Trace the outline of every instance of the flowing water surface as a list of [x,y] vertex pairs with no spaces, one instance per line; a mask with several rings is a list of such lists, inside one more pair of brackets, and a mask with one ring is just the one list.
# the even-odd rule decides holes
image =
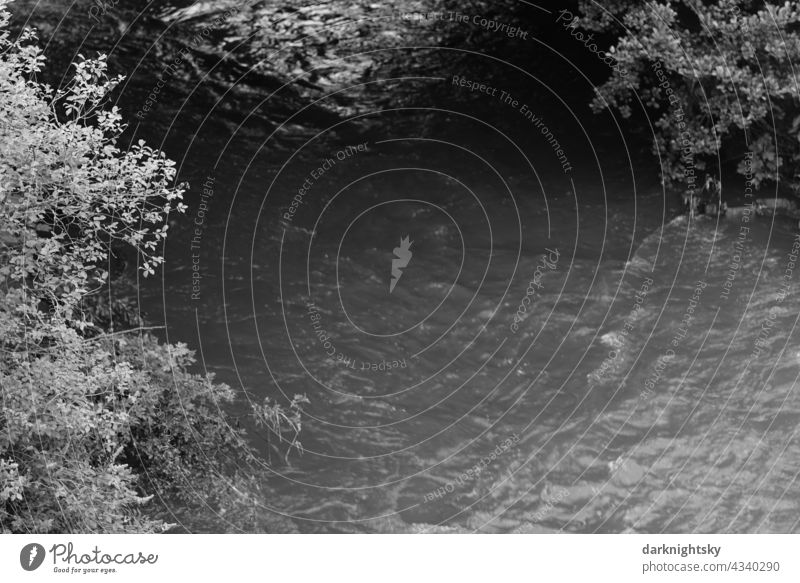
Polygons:
[[[779,217],[692,219],[679,215],[677,195],[659,188],[656,164],[634,164],[616,124],[589,126],[560,109],[556,98],[530,97],[568,150],[573,169],[567,172],[529,119],[494,102],[481,111],[506,120],[507,126],[488,124],[470,108],[423,107],[411,99],[335,119],[312,112],[293,119],[288,98],[253,107],[270,89],[232,84],[227,92],[198,89],[190,101],[173,99],[188,87],[175,81],[163,101],[135,130],[178,159],[181,177],[192,184],[187,215],[174,218],[162,277],[141,284],[139,303],[151,323],[165,325],[168,340],[185,342],[197,350],[203,367],[240,391],[239,414],[267,395],[285,404],[297,393],[308,397],[300,438],[305,452],[271,457],[271,478],[253,498],[254,512],[286,517],[286,529],[322,531],[643,532],[796,532],[800,462],[797,325],[800,303],[793,267],[798,247],[796,223]],[[129,35],[115,51],[119,62],[142,69],[131,75],[121,101],[134,112],[152,86],[158,57],[141,57],[144,38]],[[222,64],[215,79],[235,74],[234,66]],[[743,190],[733,183],[732,200]]]

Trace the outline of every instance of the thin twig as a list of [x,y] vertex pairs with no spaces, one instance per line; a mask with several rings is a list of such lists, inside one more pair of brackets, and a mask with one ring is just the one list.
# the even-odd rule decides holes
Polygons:
[[92,338],[84,339],[83,342],[91,342],[108,338],[122,334],[134,332],[141,332],[153,330],[164,329],[167,327],[165,326],[149,326],[147,327],[140,327],[124,330],[114,332],[100,335]]

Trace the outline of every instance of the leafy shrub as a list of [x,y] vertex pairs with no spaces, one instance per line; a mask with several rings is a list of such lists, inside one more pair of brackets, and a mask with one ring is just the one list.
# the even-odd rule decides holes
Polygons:
[[[163,261],[158,249],[166,234],[167,213],[184,211],[182,185],[174,186],[175,163],[142,142],[123,152],[116,143],[125,128],[117,108],[106,109],[104,100],[119,80],[107,78],[105,58],[77,61],[73,80],[57,92],[34,78],[44,61],[30,30],[12,41],[8,29],[7,0],[0,0],[0,277],[0,406],[0,532],[159,532],[172,527],[167,521],[178,520],[188,529],[212,524],[215,517],[228,516],[228,522],[242,521],[254,505],[247,492],[258,479],[259,459],[225,409],[235,398],[232,390],[209,375],[192,374],[194,356],[187,346],[162,344],[145,332],[103,330],[121,310],[90,298],[108,279],[109,254],[115,245],[127,245],[138,254],[145,277]],[[257,410],[257,420],[279,436],[286,427],[299,431],[299,401],[294,400],[287,412],[268,401]]]
[[[592,106],[598,111],[612,106],[627,117],[642,104],[655,123],[654,151],[663,155],[662,174],[666,182],[695,188],[695,169],[719,175],[720,148],[731,145],[734,158],[740,160],[738,171],[752,179],[754,187],[766,181],[786,181],[796,187],[800,166],[800,111],[794,65],[800,56],[800,2],[788,1],[780,4],[742,0],[677,0],[640,3],[629,0],[612,0],[601,4],[581,1],[581,16],[574,21],[573,26],[608,34],[615,38],[608,53],[617,62],[609,79],[599,87]],[[743,155],[745,143],[753,158]]]
[[[3,203],[3,227],[7,239],[15,238],[21,242],[4,261],[0,274],[27,283],[28,291],[62,309],[66,318],[87,290],[90,275],[101,281],[108,275],[103,268],[112,244],[120,242],[138,250],[144,274],[152,274],[155,266],[163,261],[157,252],[158,243],[166,236],[167,226],[163,219],[171,210],[184,211],[181,199],[185,188],[171,186],[175,176],[175,164],[162,153],[148,147],[141,140],[123,152],[116,143],[125,128],[118,108],[104,109],[104,101],[121,78],[107,78],[105,56],[94,60],[78,59],[72,81],[57,91],[33,79],[44,62],[32,31],[26,31],[20,39],[11,41],[6,27],[10,14],[4,9],[0,14],[0,51],[4,57],[0,71],[0,172],[0,199]],[[0,9],[8,2],[1,0]]]

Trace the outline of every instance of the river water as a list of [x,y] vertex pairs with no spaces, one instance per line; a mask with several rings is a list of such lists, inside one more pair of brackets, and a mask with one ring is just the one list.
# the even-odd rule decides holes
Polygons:
[[[734,215],[722,220],[681,216],[678,194],[661,190],[656,163],[637,152],[615,121],[572,109],[559,95],[502,78],[531,113],[489,95],[466,98],[450,76],[436,75],[428,92],[400,94],[390,104],[357,104],[349,118],[336,108],[293,115],[296,96],[269,99],[271,88],[231,82],[227,90],[203,87],[191,71],[171,84],[135,131],[178,160],[182,179],[192,182],[187,215],[174,217],[161,278],[140,283],[139,303],[149,322],[166,325],[165,337],[197,349],[201,367],[240,390],[236,415],[247,410],[247,401],[270,396],[285,405],[294,394],[306,395],[300,452],[270,456],[268,483],[251,495],[255,513],[286,518],[281,528],[306,532],[480,531],[493,532],[797,532],[800,463],[797,325],[800,303],[793,263],[798,248],[796,220]],[[129,32],[114,50],[129,79],[119,101],[130,112],[140,108],[165,57],[142,56],[152,38]],[[536,121],[544,119],[567,155],[568,170]],[[730,180],[730,202],[743,202],[743,184]],[[221,64],[215,80],[234,75],[234,66]],[[243,528],[220,518],[220,528]],[[255,446],[267,449],[253,428]]]

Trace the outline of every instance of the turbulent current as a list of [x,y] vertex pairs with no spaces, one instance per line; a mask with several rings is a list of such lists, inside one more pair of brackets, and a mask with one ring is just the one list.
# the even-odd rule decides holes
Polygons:
[[[170,336],[199,344],[207,367],[251,395],[304,395],[309,399],[301,437],[305,452],[273,466],[275,474],[258,503],[263,511],[291,517],[302,531],[476,530],[493,532],[586,531],[791,531],[797,528],[789,499],[796,483],[798,393],[795,389],[800,360],[794,339],[799,308],[794,269],[798,250],[795,223],[777,218],[690,219],[682,216],[650,225],[637,226],[636,214],[655,214],[662,194],[642,195],[637,209],[625,196],[601,205],[581,204],[566,193],[543,201],[529,193],[521,198],[464,172],[458,181],[417,163],[405,165],[373,143],[358,164],[336,179],[343,185],[288,215],[290,203],[270,208],[259,201],[223,209],[203,227],[200,301],[187,301],[191,269],[185,244],[171,242],[163,299]],[[393,288],[391,282],[402,249],[405,263]],[[215,197],[227,190],[224,180],[215,183]],[[293,181],[302,189],[304,171]]]

